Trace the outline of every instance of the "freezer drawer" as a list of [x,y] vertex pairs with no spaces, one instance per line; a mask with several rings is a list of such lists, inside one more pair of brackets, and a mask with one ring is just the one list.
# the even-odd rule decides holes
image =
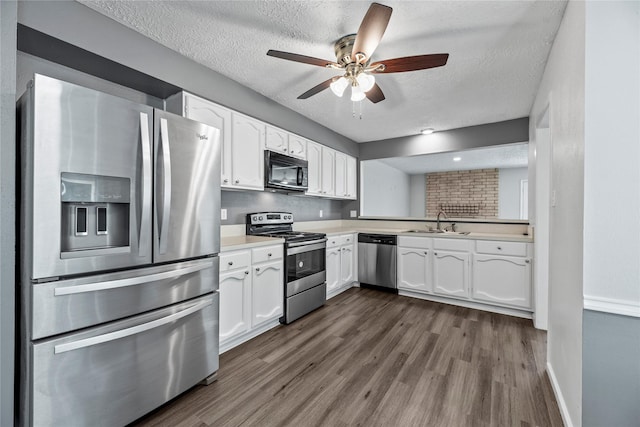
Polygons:
[[[33,296],[31,308],[25,312],[30,314],[31,334],[30,339],[35,340],[122,318],[184,301],[213,291],[218,289],[218,256],[204,259],[153,267],[32,285]],[[25,306],[29,308],[29,302],[25,300]]]
[[219,295],[214,293],[191,301],[78,333],[33,344],[29,367],[33,384],[31,397],[23,408],[28,411],[23,423],[38,426],[123,426],[135,420],[195,385],[218,369]]

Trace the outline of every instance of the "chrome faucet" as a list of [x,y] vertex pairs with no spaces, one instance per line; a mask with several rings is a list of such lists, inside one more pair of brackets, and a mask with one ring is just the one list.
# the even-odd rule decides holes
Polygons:
[[448,217],[444,210],[440,210],[437,215],[437,223],[436,228],[438,232],[442,231],[441,228],[440,221],[440,217],[441,213],[445,217],[443,218],[448,219]]

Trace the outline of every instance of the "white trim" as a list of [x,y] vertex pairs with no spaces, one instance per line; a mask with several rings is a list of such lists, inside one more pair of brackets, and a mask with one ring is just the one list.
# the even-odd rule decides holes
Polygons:
[[399,288],[398,295],[415,298],[442,303],[485,311],[517,317],[528,319],[532,319],[532,312],[518,310],[505,307],[494,306],[476,302],[425,294],[417,292],[400,289]]
[[640,302],[609,298],[584,295],[584,309],[589,310],[615,314],[634,317],[640,317]]
[[245,333],[232,338],[224,342],[220,343],[219,354],[222,354],[227,351],[268,331],[280,325],[279,319],[277,318],[261,325],[254,329],[251,329]]
[[547,372],[554,394],[556,398],[563,422],[566,427],[573,427],[567,405],[560,388],[558,382],[551,364],[547,361]]

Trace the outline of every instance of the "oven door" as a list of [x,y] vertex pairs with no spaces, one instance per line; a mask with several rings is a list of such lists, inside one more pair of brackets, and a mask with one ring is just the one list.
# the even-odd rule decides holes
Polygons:
[[319,239],[319,240],[295,243],[291,243],[287,245],[286,269],[286,298],[312,288],[325,282],[326,278],[325,266],[326,264],[326,239]]
[[308,188],[308,162],[304,160],[298,159],[267,150],[265,153],[265,187],[291,191],[306,191]]

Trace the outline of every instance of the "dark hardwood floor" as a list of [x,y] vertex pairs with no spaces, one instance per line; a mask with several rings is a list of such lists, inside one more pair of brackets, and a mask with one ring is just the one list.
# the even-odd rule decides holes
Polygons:
[[140,426],[471,426],[562,426],[560,414],[545,370],[546,334],[533,328],[531,321],[512,317],[357,288],[353,288],[327,302],[325,307],[287,326],[280,326],[221,355],[218,381],[209,386],[198,386],[138,422]]

